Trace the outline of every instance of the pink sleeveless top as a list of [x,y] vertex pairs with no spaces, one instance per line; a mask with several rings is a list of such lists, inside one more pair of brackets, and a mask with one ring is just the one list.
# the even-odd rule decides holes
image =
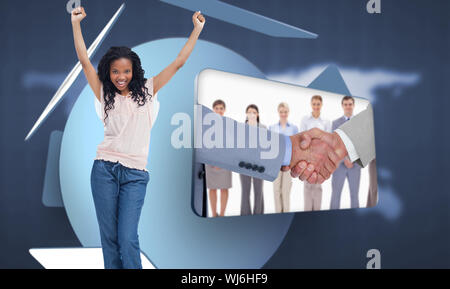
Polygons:
[[[127,96],[123,96],[116,92],[115,99],[114,108],[109,110],[107,119],[104,122],[105,114],[104,109],[105,103],[103,93],[103,85],[101,85],[101,91],[100,95],[101,102],[99,106],[98,113],[101,118],[104,125],[104,139],[97,147],[97,151],[95,159],[100,159],[115,162],[117,161],[125,167],[148,171],[146,168],[149,150],[150,138],[150,131],[156,119],[159,108],[159,103],[157,99],[157,94],[153,94],[153,77],[147,79],[145,86],[148,88],[148,92],[153,95],[150,100],[148,94],[146,104],[140,107],[131,97],[131,91]],[[99,103],[97,98],[95,98],[97,105]]]

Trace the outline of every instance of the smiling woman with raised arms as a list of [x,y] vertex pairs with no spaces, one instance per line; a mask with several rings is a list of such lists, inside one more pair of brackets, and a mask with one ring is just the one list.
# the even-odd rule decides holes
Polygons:
[[192,17],[194,28],[188,40],[174,61],[154,77],[145,78],[139,56],[128,47],[111,47],[102,58],[98,66],[98,73],[94,68],[89,59],[83,38],[80,23],[86,16],[84,8],[80,7],[73,9],[71,16],[75,46],[78,58],[83,68],[85,76],[97,99],[101,104],[104,129],[104,139],[98,146],[91,173],[91,186],[100,233],[105,268],[142,268],[138,235],[138,224],[146,192],[146,188],[150,178],[146,167],[149,150],[150,132],[154,121],[157,102],[157,93],[187,61],[205,24],[205,19],[199,11],[194,13]]

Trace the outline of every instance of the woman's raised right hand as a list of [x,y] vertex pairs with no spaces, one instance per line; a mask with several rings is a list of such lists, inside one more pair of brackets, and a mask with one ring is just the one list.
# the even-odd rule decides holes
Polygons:
[[78,22],[78,23],[82,21],[86,16],[86,14],[84,8],[80,6],[74,9],[73,10],[71,14],[71,21],[74,22]]

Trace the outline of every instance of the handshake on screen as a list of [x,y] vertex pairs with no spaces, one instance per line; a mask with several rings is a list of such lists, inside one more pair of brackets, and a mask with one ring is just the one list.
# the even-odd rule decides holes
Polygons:
[[[196,111],[195,138],[202,146],[195,146],[195,162],[207,164],[246,175],[274,182],[280,171],[291,171],[291,176],[312,184],[320,184],[327,180],[343,160],[346,166],[355,163],[362,167],[366,167],[375,157],[375,144],[372,106],[368,104],[367,108],[338,127],[332,133],[316,128],[300,132],[289,137],[269,130],[264,127],[259,127],[257,134],[268,136],[274,147],[280,148],[269,154],[273,157],[267,158],[261,157],[270,145],[262,141],[250,148],[241,146],[233,147],[225,146],[221,143],[230,144],[239,143],[239,139],[248,139],[255,135],[254,128],[227,117],[218,115],[205,106],[200,106]],[[215,135],[214,140],[209,142],[216,144],[220,143],[219,147],[212,145],[204,145],[210,135]],[[237,131],[228,128],[238,127]]]
[[313,184],[320,184],[327,180],[336,169],[340,163],[348,154],[347,150],[344,143],[338,133],[330,133],[317,128],[314,128],[310,130],[290,136],[292,148],[291,160],[289,166],[282,166],[281,171],[291,170],[291,177],[297,177],[301,180]]

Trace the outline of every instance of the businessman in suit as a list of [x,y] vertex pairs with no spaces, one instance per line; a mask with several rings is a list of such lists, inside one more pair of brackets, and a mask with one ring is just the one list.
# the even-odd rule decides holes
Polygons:
[[[330,209],[339,209],[340,207],[341,195],[345,179],[347,179],[349,184],[351,204],[351,208],[359,208],[359,188],[360,184],[361,168],[359,165],[355,165],[350,161],[348,157],[345,157],[332,176],[332,192],[330,205]],[[332,126],[332,130],[334,131],[353,117],[353,112],[355,104],[355,99],[350,96],[344,96],[341,102],[342,107],[344,112],[343,116],[333,121]]]

